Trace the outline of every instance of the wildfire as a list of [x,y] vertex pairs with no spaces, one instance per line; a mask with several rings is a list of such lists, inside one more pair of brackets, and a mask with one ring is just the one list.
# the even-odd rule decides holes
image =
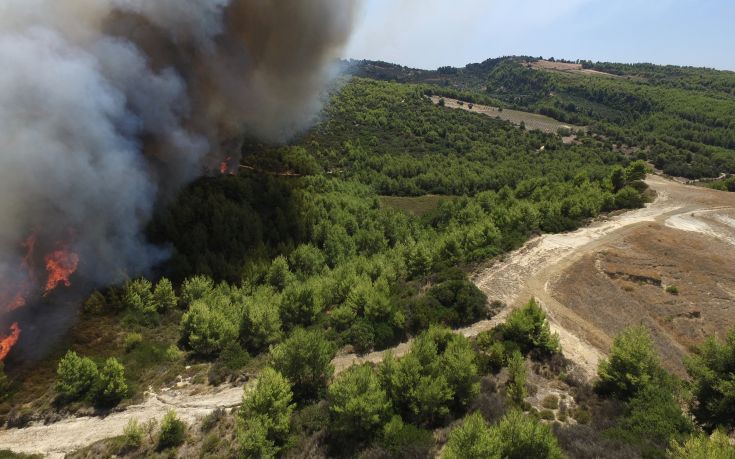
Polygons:
[[12,348],[17,342],[20,336],[21,330],[18,323],[13,323],[10,327],[11,333],[7,336],[0,336],[0,361],[3,361],[5,359]]
[[[8,313],[24,307],[28,303],[28,299],[32,294],[33,286],[37,284],[38,279],[33,268],[37,259],[34,254],[37,246],[37,237],[33,233],[22,245],[26,251],[18,270],[22,275],[20,280],[16,280],[4,289],[0,288],[0,314]],[[77,269],[79,262],[79,256],[69,250],[69,243],[64,242],[57,245],[57,249],[44,257],[45,266],[48,276],[44,285],[43,295],[47,295],[61,284],[71,286],[70,277]],[[3,361],[20,337],[21,329],[18,323],[13,323],[10,327],[11,332],[8,336],[0,335],[0,361]]]
[[227,174],[229,170],[229,162],[231,159],[230,157],[226,157],[220,164],[220,173],[223,175]]
[[44,291],[44,295],[46,295],[56,288],[61,282],[67,287],[71,285],[70,278],[72,274],[76,271],[79,263],[79,257],[76,253],[69,251],[67,245],[63,245],[60,249],[54,251],[45,257],[46,268],[49,274],[47,280]]

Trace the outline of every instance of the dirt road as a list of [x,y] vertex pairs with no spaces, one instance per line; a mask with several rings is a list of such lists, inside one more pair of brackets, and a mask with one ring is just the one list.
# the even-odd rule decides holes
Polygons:
[[[591,291],[587,297],[576,299],[591,306],[583,317],[577,312],[581,309],[565,303],[566,297],[556,284],[582,258],[601,253],[633,233],[649,233],[648,237],[657,237],[660,225],[685,231],[696,232],[698,237],[717,240],[735,244],[735,219],[728,215],[735,207],[735,195],[712,190],[684,185],[650,175],[646,182],[658,195],[655,202],[642,209],[621,214],[569,233],[543,235],[533,240],[501,262],[476,275],[475,282],[490,298],[502,301],[512,308],[520,306],[533,297],[537,298],[548,313],[553,330],[559,334],[562,347],[566,356],[580,366],[590,378],[594,376],[600,359],[609,348],[614,333],[598,320],[594,320],[597,292]],[[564,287],[580,282],[580,276],[567,278]],[[670,339],[666,344],[681,347],[676,339]],[[635,323],[636,317],[626,317],[628,324]],[[618,313],[612,303],[610,314]],[[631,314],[643,314],[645,310],[637,310]],[[661,334],[667,333],[665,328],[661,327]],[[698,256],[708,257],[706,251]],[[717,242],[706,240],[705,245]],[[673,241],[671,250],[677,250]],[[644,309],[646,304],[639,305],[639,309]],[[689,267],[683,266],[685,272]]]
[[[659,194],[655,202],[644,208],[598,221],[589,226],[570,233],[542,235],[473,277],[474,282],[493,300],[503,301],[508,306],[491,320],[482,321],[457,332],[469,337],[474,336],[503,322],[512,309],[520,306],[533,297],[538,299],[549,315],[553,330],[559,334],[564,353],[591,377],[595,374],[598,363],[611,342],[610,332],[588,315],[582,316],[553,285],[579,261],[620,241],[636,231],[656,232],[661,227],[707,239],[705,243],[735,244],[735,195],[676,183],[651,175],[646,182]],[[157,395],[151,394],[145,402],[104,418],[74,418],[46,426],[40,425],[0,432],[0,449],[10,449],[17,452],[36,453],[57,457],[100,440],[120,434],[131,418],[143,422],[153,418],[159,419],[170,409],[175,409],[184,420],[192,423],[219,407],[235,407],[241,402],[243,387],[227,387],[196,394],[185,387]],[[339,356],[333,361],[337,374],[355,364],[382,361],[385,351],[362,356],[352,354]],[[411,343],[404,343],[391,350],[397,356],[406,355]],[[731,304],[735,305],[735,275],[733,275]]]
[[224,386],[205,393],[195,393],[195,387],[185,387],[170,390],[157,394],[149,393],[142,404],[131,406],[120,412],[113,413],[103,418],[95,417],[70,418],[50,425],[34,425],[21,429],[8,429],[0,433],[0,450],[8,449],[18,453],[39,454],[52,458],[63,458],[66,454],[104,439],[121,435],[128,422],[133,419],[142,424],[152,419],[160,421],[166,412],[173,409],[181,419],[190,424],[195,422],[218,408],[229,408],[237,406],[242,402],[243,387]]

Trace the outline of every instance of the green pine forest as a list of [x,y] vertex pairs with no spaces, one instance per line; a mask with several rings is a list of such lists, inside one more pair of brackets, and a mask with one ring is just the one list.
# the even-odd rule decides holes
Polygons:
[[[532,299],[497,328],[469,340],[451,331],[491,317],[504,305],[491,303],[469,278],[476,267],[519,248],[534,235],[575,230],[598,216],[641,207],[652,198],[643,180],[651,169],[691,179],[715,178],[735,172],[735,74],[705,69],[581,62],[585,68],[609,74],[604,76],[536,70],[524,65],[530,58],[506,57],[458,68],[423,71],[380,62],[344,61],[344,71],[315,126],[287,144],[273,145],[243,137],[239,174],[203,177],[158,210],[146,233],[151,241],[170,249],[170,259],[152,276],[94,292],[86,301],[82,317],[60,350],[33,368],[9,369],[2,378],[1,418],[10,426],[24,426],[40,411],[50,419],[57,413],[105,412],[141,401],[145,389],[173,384],[182,373],[198,384],[237,383],[245,387],[242,407],[213,413],[193,427],[170,413],[160,426],[129,424],[124,435],[79,452],[77,457],[169,457],[183,451],[196,457],[477,458],[558,458],[617,457],[735,458],[726,434],[735,427],[735,330],[726,342],[711,340],[691,354],[685,380],[665,372],[646,329],[632,328],[620,334],[594,382],[581,379],[564,357],[542,309]],[[566,144],[560,135],[525,129],[501,120],[432,103],[432,95],[546,115],[568,124],[589,127]],[[412,339],[406,356],[387,355],[380,363],[355,366],[337,374],[331,362],[340,353],[366,354],[387,349]],[[538,390],[538,376],[564,389],[545,398],[541,411],[525,401]],[[710,186],[735,190],[726,178]]]

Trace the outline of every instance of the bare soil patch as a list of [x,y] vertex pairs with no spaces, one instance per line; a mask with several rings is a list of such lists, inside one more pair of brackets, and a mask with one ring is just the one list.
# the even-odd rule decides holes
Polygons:
[[620,76],[590,69],[584,69],[582,64],[559,62],[555,62],[543,60],[533,62],[525,64],[530,68],[537,70],[559,71],[562,72],[582,74],[586,75],[618,78]]
[[[455,99],[437,96],[432,96],[431,99],[433,103],[438,105],[443,98],[445,107],[473,112],[510,122],[518,126],[522,123],[530,130],[538,129],[544,132],[556,134],[562,128],[568,129],[573,131],[586,132],[586,127],[567,124],[546,116],[533,113],[482,105],[473,104]],[[568,136],[567,142],[573,142],[576,137]]]

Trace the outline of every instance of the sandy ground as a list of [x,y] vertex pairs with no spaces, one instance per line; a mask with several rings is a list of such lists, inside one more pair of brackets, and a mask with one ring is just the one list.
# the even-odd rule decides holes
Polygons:
[[561,62],[554,62],[543,60],[538,61],[527,64],[527,66],[536,70],[549,70],[563,72],[583,74],[593,76],[601,76],[618,78],[620,76],[590,69],[584,69],[582,64],[567,63]]
[[66,454],[104,439],[121,435],[128,422],[133,419],[142,424],[152,419],[160,421],[168,410],[175,410],[179,418],[190,424],[194,423],[218,408],[229,408],[237,406],[241,403],[243,395],[243,387],[225,386],[197,394],[198,387],[184,387],[168,390],[158,394],[149,393],[142,404],[131,406],[122,411],[113,413],[103,418],[97,417],[87,417],[71,418],[49,425],[34,425],[21,429],[9,429],[0,433],[0,450],[8,449],[18,453],[39,454],[52,458],[63,458]]
[[[459,100],[437,96],[432,96],[431,99],[434,104],[439,104],[440,99],[444,99],[446,108],[459,109],[477,113],[511,122],[516,125],[520,125],[521,122],[525,123],[526,128],[530,130],[538,129],[544,132],[556,134],[560,128],[565,128],[572,129],[576,131],[586,131],[586,127],[577,126],[563,123],[552,118],[543,115],[532,113],[508,109],[499,110],[499,108],[485,105],[470,104]],[[570,136],[565,138],[565,143],[570,143],[576,138]]]
[[[558,333],[566,356],[583,368],[589,377],[594,377],[599,361],[608,350],[614,335],[627,326],[642,323],[652,328],[667,366],[675,370],[681,370],[681,358],[687,351],[685,346],[702,341],[695,339],[688,342],[675,336],[674,327],[678,317],[692,317],[702,323],[701,308],[694,310],[691,305],[695,300],[711,299],[713,291],[707,285],[708,280],[720,287],[712,306],[712,318],[719,326],[717,332],[735,324],[735,273],[728,262],[735,253],[735,218],[731,216],[735,211],[735,195],[680,184],[651,175],[646,182],[659,194],[657,200],[645,208],[616,216],[570,233],[543,235],[533,240],[501,262],[478,274],[474,280],[491,300],[501,300],[512,308],[520,306],[533,297],[538,299],[549,315],[553,330]],[[651,278],[654,285],[647,285],[647,275],[622,272],[623,281],[612,291],[604,291],[603,286],[590,281],[585,277],[610,277],[601,258],[617,251],[626,257],[611,274],[616,274],[633,265],[632,259],[647,250],[653,252],[647,256],[650,265],[680,273],[669,275],[671,279],[689,278],[689,297],[671,295],[665,291],[666,284],[659,275]],[[624,297],[630,292],[645,291],[648,286],[656,293],[658,299],[642,294],[632,304]],[[664,313],[665,307],[678,302],[679,315]],[[640,247],[631,245],[629,241],[637,241]],[[701,276],[696,276],[698,268],[703,271]],[[644,320],[648,315],[657,320]],[[700,332],[700,339],[708,335]]]
[[[692,286],[709,279],[720,287],[715,296],[713,319],[718,322],[735,321],[735,271],[723,277],[715,276],[719,264],[707,265],[706,261],[720,251],[723,260],[731,260],[735,253],[735,195],[681,184],[651,175],[646,181],[658,194],[656,201],[644,208],[598,221],[589,226],[570,233],[544,235],[531,240],[523,247],[474,275],[473,280],[492,300],[499,300],[509,305],[493,318],[456,331],[466,336],[474,336],[503,322],[509,313],[533,297],[538,299],[549,315],[553,330],[559,334],[564,353],[590,377],[594,376],[598,363],[608,349],[615,332],[598,319],[605,316],[595,306],[604,291],[591,291],[584,295],[574,295],[575,289],[584,287],[584,274],[613,277],[631,262],[615,258],[615,254],[630,258],[646,251],[634,246],[626,246],[627,241],[645,241],[638,235],[669,242],[665,249],[657,249],[652,243],[644,246],[652,252],[649,258],[662,259],[657,265],[687,264],[679,260],[665,260],[666,254],[679,249],[685,239],[693,239],[685,243],[692,250],[682,255],[692,266],[700,264],[692,256],[698,255],[704,266],[701,277],[691,280],[692,295],[703,295],[703,290],[696,291]],[[243,387],[223,387],[196,393],[197,388],[183,386],[158,394],[150,394],[145,402],[104,418],[73,418],[50,425],[35,425],[22,429],[11,429],[0,432],[0,449],[58,457],[103,439],[119,435],[131,418],[143,422],[153,418],[159,419],[170,409],[175,409],[184,420],[191,423],[220,407],[232,407],[240,405]],[[356,364],[382,361],[385,351],[361,356],[353,354],[339,356],[333,361],[337,374]],[[645,303],[626,311],[613,305],[606,308],[608,315],[619,316],[622,323],[637,323]],[[686,352],[674,329],[661,327],[660,334],[671,342],[676,355]],[[405,355],[411,346],[409,341],[389,351],[398,356]],[[689,310],[687,317],[701,318],[704,312]],[[623,272],[624,279],[613,279],[614,282],[628,282],[633,274]],[[685,274],[691,274],[691,266],[677,268]],[[657,279],[640,273],[635,279]],[[665,285],[662,280],[660,285],[654,285],[660,293]],[[639,289],[645,293],[648,283]],[[682,302],[688,301],[682,291]],[[583,263],[590,260],[592,268]]]

